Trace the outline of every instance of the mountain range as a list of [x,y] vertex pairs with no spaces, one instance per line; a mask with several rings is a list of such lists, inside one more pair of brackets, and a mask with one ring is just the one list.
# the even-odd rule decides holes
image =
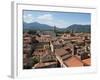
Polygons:
[[24,29],[34,30],[32,29],[37,30],[52,30],[53,28],[54,27],[44,24],[42,24],[37,22],[29,23],[25,23],[24,21],[23,26]]
[[[45,24],[37,23],[39,22],[27,23],[23,22],[23,29],[26,30],[53,30],[54,28],[54,26],[52,26]],[[56,30],[63,31],[68,31],[81,32],[90,32],[91,28],[91,25],[85,25],[77,24],[73,24],[65,28],[60,28],[56,27]]]
[[91,32],[91,25],[85,25],[73,24],[74,25],[70,25],[70,26],[66,28],[66,30],[76,32]]

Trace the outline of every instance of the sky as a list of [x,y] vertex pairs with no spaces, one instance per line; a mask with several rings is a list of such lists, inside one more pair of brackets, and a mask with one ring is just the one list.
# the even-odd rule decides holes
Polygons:
[[51,26],[55,26],[59,28],[65,28],[73,24],[83,24],[81,25],[91,24],[91,14],[89,13],[81,13],[77,12],[79,13],[73,12],[58,12],[50,11],[52,12],[48,11],[40,11],[28,10],[24,10],[23,13],[23,21],[27,23],[37,22],[42,24],[46,24]]

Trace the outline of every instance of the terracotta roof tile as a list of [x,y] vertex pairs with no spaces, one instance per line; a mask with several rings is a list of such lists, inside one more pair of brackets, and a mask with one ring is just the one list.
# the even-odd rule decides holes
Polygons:
[[62,49],[55,49],[55,53],[60,56],[63,55],[67,52],[65,49],[61,48]]
[[79,59],[74,56],[72,56],[72,57],[64,61],[65,64],[70,67],[76,67],[83,66],[83,64]]
[[82,60],[82,62],[88,65],[92,64],[91,63],[91,58],[87,58],[89,59]]

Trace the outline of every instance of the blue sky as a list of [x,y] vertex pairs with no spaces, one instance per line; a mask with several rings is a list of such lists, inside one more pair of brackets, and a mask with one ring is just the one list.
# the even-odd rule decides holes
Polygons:
[[64,27],[62,28],[65,28],[73,24],[80,24],[84,25],[87,24],[91,24],[91,14],[89,13],[82,13],[68,12],[56,12],[42,11],[38,11],[24,10],[23,13],[23,21],[27,23],[38,22],[42,24],[45,24],[58,27],[60,28]]

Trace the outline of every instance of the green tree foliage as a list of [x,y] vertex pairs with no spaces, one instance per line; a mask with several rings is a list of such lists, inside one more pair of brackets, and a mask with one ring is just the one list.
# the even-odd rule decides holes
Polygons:
[[40,61],[40,58],[35,56],[33,58],[32,56],[32,61],[33,65],[34,65]]
[[29,30],[28,33],[30,34],[34,34],[32,35],[36,34],[36,30]]

